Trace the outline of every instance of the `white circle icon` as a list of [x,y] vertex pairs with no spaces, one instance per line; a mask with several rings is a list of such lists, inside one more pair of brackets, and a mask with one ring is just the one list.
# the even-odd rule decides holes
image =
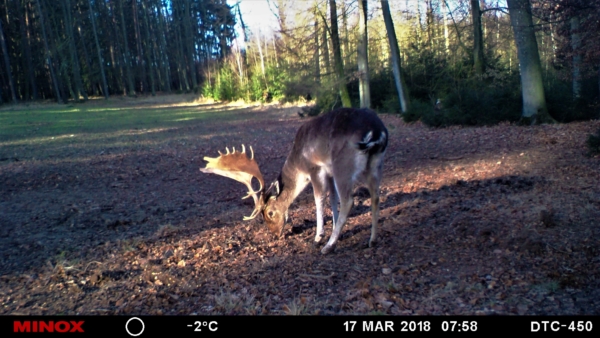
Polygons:
[[[144,323],[141,319],[136,317],[131,317],[126,323],[125,327],[127,332],[130,336],[134,336],[134,337],[138,336],[142,334],[145,328]],[[142,326],[141,330],[138,334],[130,332],[128,327],[129,323],[133,320],[136,320],[140,322]]]

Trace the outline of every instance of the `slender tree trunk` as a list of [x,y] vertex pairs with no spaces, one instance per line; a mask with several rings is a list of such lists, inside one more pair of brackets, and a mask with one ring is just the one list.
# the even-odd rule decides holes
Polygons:
[[523,102],[522,122],[528,124],[536,124],[555,121],[549,116],[546,104],[539,53],[532,21],[531,8],[529,0],[507,0],[511,22],[513,28],[517,49],[520,68]]
[[104,69],[104,63],[98,38],[95,20],[95,16],[92,5],[92,0],[88,0],[89,9],[90,13],[90,17],[92,25],[94,40],[96,48],[99,66],[100,73],[101,75],[103,92],[105,99],[109,98],[108,86]]
[[581,37],[579,29],[579,17],[574,16],[570,19],[571,41],[571,46],[573,55],[572,68],[572,89],[574,101],[580,99],[581,95],[581,74],[580,74],[582,62],[582,57],[580,52],[581,42]]
[[71,8],[70,0],[64,0],[62,4],[68,40],[69,49],[71,61],[71,68],[73,76],[75,83],[74,100],[79,101],[82,96],[85,102],[89,99],[83,87],[79,62],[75,45],[75,40],[73,32],[73,22],[71,12]]
[[140,89],[142,93],[148,93],[147,77],[144,51],[142,47],[142,41],[140,29],[140,25],[138,15],[137,0],[135,0],[131,2],[132,4],[132,13],[134,32],[134,37],[136,46],[137,54],[135,58],[136,62],[136,68],[140,73],[136,72],[139,76]]
[[128,44],[127,33],[125,22],[124,8],[123,4],[124,0],[119,0],[120,9],[121,25],[122,33],[123,37],[124,51],[124,65],[126,70],[127,82],[127,91],[128,91],[127,95],[132,96],[136,95],[135,90],[133,78],[131,68],[131,58]]
[[345,1],[342,1],[342,18],[343,46],[343,56],[342,58],[345,64],[349,64],[350,62],[350,54],[351,56],[350,48],[349,43],[350,45],[350,40],[348,31],[347,8]]
[[319,21],[317,17],[315,17],[314,26],[315,50],[314,54],[315,70],[315,81],[318,85],[320,82],[320,71],[321,73],[320,66],[319,53],[320,49],[319,42]]
[[152,97],[156,95],[156,88],[154,75],[155,71],[155,66],[154,68],[155,60],[155,53],[152,52],[156,49],[153,47],[155,38],[150,29],[148,17],[148,12],[146,6],[144,2],[141,2],[142,8],[144,24],[144,28],[146,36],[146,41],[144,44],[145,49],[145,53],[149,70],[151,93]]
[[116,0],[111,0],[106,2],[107,7],[107,11],[110,15],[112,26],[110,42],[111,44],[109,50],[111,63],[113,71],[111,72],[115,86],[115,91],[123,92],[123,95],[127,95],[127,88],[125,70],[124,70],[126,61],[122,47],[120,42],[121,38],[121,34],[119,33],[118,12]]
[[162,59],[162,64],[164,68],[165,78],[165,87],[167,92],[171,92],[171,79],[170,60],[168,50],[168,45],[166,41],[166,36],[169,31],[169,26],[165,22],[163,15],[163,10],[164,6],[162,4],[157,6],[157,12],[159,23],[160,30],[158,30],[160,39],[161,51],[160,55]]
[[444,25],[444,35],[445,51],[446,57],[450,57],[450,47],[449,43],[450,43],[449,39],[448,18],[448,11],[449,9],[447,8],[446,1],[441,1],[442,5],[443,27]]
[[178,61],[176,63],[177,71],[179,79],[179,90],[181,91],[190,92],[190,86],[188,80],[187,73],[184,67],[185,63],[185,54],[183,50],[183,42],[181,39],[181,35],[177,34],[176,40],[178,53],[177,51],[177,55],[176,53]]
[[185,44],[187,48],[187,57],[189,64],[191,78],[192,84],[192,90],[196,90],[198,86],[197,78],[196,74],[195,53],[195,44],[194,37],[192,33],[192,26],[191,22],[192,18],[192,15],[190,11],[190,0],[185,0],[184,3],[185,6],[184,11],[184,26],[186,42]]
[[[329,45],[328,33],[327,29],[324,28],[322,31],[322,44],[323,54],[325,69],[325,73],[328,74],[331,72],[331,66],[329,49]],[[327,27],[327,25],[325,21],[324,22],[324,26]]]
[[[87,37],[84,35],[85,31],[82,26],[81,23],[83,20],[82,6],[77,6],[77,15],[73,21],[73,25],[76,29],[74,33],[75,37],[81,40],[81,49],[83,52],[83,58],[85,63],[85,67],[81,67],[81,73],[83,74],[87,70],[88,75],[90,79],[89,88],[93,91],[93,95],[98,96],[98,86],[94,83],[92,74],[93,70],[92,66],[92,62],[89,55],[88,48],[88,44],[84,42],[87,41]],[[75,45],[77,46],[77,41],[75,41]],[[84,83],[84,85],[84,91],[86,88]]]
[[388,0],[381,0],[382,10],[391,52],[393,72],[399,99],[401,111],[403,114],[407,112],[410,106],[409,98],[406,87],[402,75],[400,64],[400,54],[397,40],[395,30],[390,12]]
[[330,11],[331,29],[331,34],[333,47],[335,68],[337,79],[339,91],[343,107],[351,107],[351,102],[345,79],[344,72],[344,67],[341,54],[341,50],[338,29],[338,20],[337,13],[336,4],[335,0],[329,0]]
[[16,94],[16,90],[9,59],[8,51],[4,37],[2,25],[2,21],[0,18],[0,43],[3,53],[5,66],[6,68],[6,73],[8,77],[8,80],[11,93],[12,100],[15,104],[18,102]]
[[30,86],[32,90],[32,100],[38,100],[39,96],[38,87],[36,83],[35,76],[35,69],[33,65],[32,59],[32,55],[30,43],[31,39],[31,31],[30,26],[28,9],[30,4],[22,2],[23,8],[21,19],[22,18],[23,22],[21,26],[23,29],[24,50],[25,54],[28,79]]
[[248,46],[248,42],[250,41],[247,33],[247,29],[245,24],[243,20],[242,14],[238,6],[238,11],[237,11],[240,22],[242,27],[242,31],[244,38],[244,44],[246,48],[242,49],[241,52],[242,59],[243,63],[243,69],[248,69],[248,65],[247,56],[246,50]]
[[483,39],[481,21],[481,12],[479,2],[479,0],[471,0],[471,13],[473,25],[473,31],[474,43],[473,47],[474,69],[476,75],[482,75],[485,70],[484,54],[483,45]]
[[64,102],[61,94],[58,81],[56,72],[55,72],[52,59],[52,55],[51,51],[49,47],[46,31],[43,13],[39,0],[35,0],[38,9],[38,13],[40,20],[40,25],[42,29],[42,34],[46,55],[46,59],[47,65],[50,71],[52,81],[55,91],[56,98],[59,103],[63,103]]
[[422,21],[422,16],[421,11],[420,0],[416,1],[417,11],[417,15],[415,16],[415,20],[416,34],[417,40],[416,44],[417,46],[417,50],[420,51],[421,50],[422,38],[421,34],[424,31]]
[[358,0],[359,14],[359,34],[358,57],[359,86],[360,98],[360,104],[361,108],[370,108],[371,104],[368,61],[368,43],[367,20],[367,0]]

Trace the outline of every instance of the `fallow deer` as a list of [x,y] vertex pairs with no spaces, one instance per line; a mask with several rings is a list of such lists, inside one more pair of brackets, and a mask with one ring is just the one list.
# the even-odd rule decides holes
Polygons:
[[[353,204],[352,193],[354,183],[360,180],[365,182],[371,197],[371,208],[372,224],[369,246],[376,244],[379,213],[379,188],[382,177],[383,159],[388,140],[388,130],[373,110],[363,109],[340,108],[311,120],[300,127],[295,137],[294,143],[278,178],[266,189],[252,149],[250,159],[246,155],[244,145],[241,152],[228,151],[216,158],[203,157],[207,162],[206,167],[199,169],[205,173],[212,173],[231,178],[245,184],[250,192],[243,198],[254,197],[255,208],[252,214],[243,220],[253,219],[261,212],[269,231],[278,236],[282,235],[288,212],[288,208],[310,181],[312,183],[316,207],[316,219],[317,225],[315,243],[320,243],[324,235],[323,222],[325,197],[328,191],[333,215],[333,231],[328,241],[321,251],[325,255],[333,250]],[[255,192],[251,183],[253,176],[259,181],[259,189]]]

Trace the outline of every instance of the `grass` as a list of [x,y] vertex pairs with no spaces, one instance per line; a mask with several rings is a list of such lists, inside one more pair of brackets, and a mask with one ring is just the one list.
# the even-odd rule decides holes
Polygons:
[[34,160],[67,161],[84,161],[100,154],[113,154],[161,148],[168,140],[185,144],[191,136],[185,132],[177,133],[179,129],[198,125],[211,126],[206,134],[196,136],[200,138],[208,138],[216,136],[227,136],[232,132],[226,128],[215,128],[214,125],[225,126],[230,122],[239,120],[240,114],[244,114],[244,120],[263,119],[264,115],[248,109],[248,105],[215,103],[206,101],[197,101],[192,95],[170,95],[165,96],[142,98],[112,98],[108,100],[91,100],[85,103],[61,105],[54,103],[41,103],[0,106],[0,165],[14,161]]
[[49,104],[26,105],[10,106],[0,109],[0,143],[40,142],[67,137],[74,137],[83,133],[101,133],[159,128],[180,127],[193,122],[198,122],[218,118],[226,121],[234,118],[237,107],[219,104],[195,102],[173,103],[161,103],[160,101],[136,102],[125,104],[116,98],[114,101],[91,102],[67,105]]

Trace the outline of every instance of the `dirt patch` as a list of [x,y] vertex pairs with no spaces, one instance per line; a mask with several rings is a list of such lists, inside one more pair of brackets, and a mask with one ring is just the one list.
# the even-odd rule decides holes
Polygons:
[[[252,201],[242,200],[246,187],[229,179],[200,173],[204,156],[214,156],[227,146],[252,145],[266,180],[273,180],[282,166],[298,127],[305,121],[297,115],[297,108],[272,106],[240,110],[236,119],[192,122],[186,126],[152,130],[135,130],[119,135],[99,134],[89,141],[39,149],[19,148],[18,144],[0,151],[0,198],[0,314],[512,314],[549,315],[600,314],[600,159],[586,157],[585,138],[600,126],[599,122],[529,127],[502,125],[496,127],[431,129],[418,124],[407,125],[395,116],[382,116],[391,134],[385,162],[382,190],[380,243],[374,248],[366,247],[370,232],[369,193],[357,186],[353,210],[334,253],[324,256],[312,245],[315,230],[314,205],[310,188],[300,195],[290,209],[291,220],[282,239],[272,239],[260,220],[242,221],[253,209]],[[327,213],[326,235],[331,232],[331,212]],[[47,151],[39,160],[28,152]]]

